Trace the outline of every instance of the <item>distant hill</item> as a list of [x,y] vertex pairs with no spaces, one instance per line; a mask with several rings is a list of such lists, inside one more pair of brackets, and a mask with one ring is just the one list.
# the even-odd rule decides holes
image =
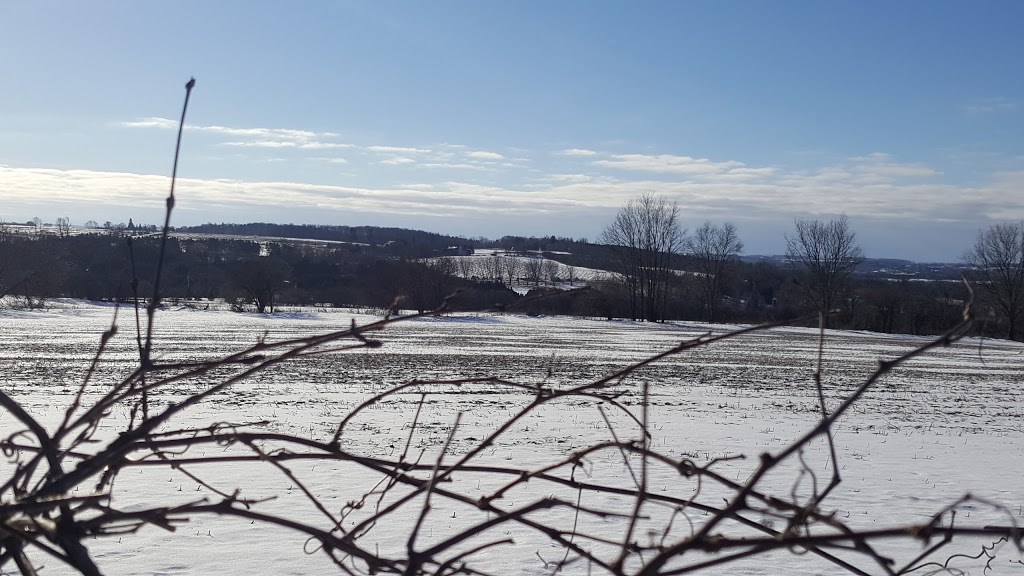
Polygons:
[[176,232],[196,234],[215,234],[235,236],[249,236],[291,239],[303,239],[362,244],[369,246],[383,246],[393,242],[421,248],[428,251],[442,251],[450,247],[471,244],[469,239],[422,231],[399,228],[363,226],[304,225],[290,224],[258,223],[235,224],[225,223],[208,223],[196,226],[180,226],[175,228]]
[[[856,275],[864,277],[915,280],[960,280],[965,265],[960,263],[923,263],[900,259],[874,258],[866,258],[856,270]],[[785,255],[745,255],[740,257],[742,261],[751,263],[762,262],[770,262],[781,265],[785,265],[788,261]]]
[[175,233],[198,235],[204,234],[269,239],[298,239],[363,245],[371,249],[381,248],[392,254],[398,253],[412,257],[428,257],[450,253],[460,253],[460,249],[499,248],[510,251],[531,252],[542,252],[567,264],[589,267],[597,267],[607,261],[606,249],[603,245],[590,244],[586,240],[552,236],[538,237],[505,236],[495,240],[484,238],[467,238],[417,230],[390,227],[314,225],[260,223],[232,224],[227,223],[175,227]]
[[[417,230],[391,227],[257,223],[236,224],[226,223],[176,227],[175,231],[187,234],[213,234],[230,236],[310,240],[364,245],[373,253],[380,249],[383,253],[419,258],[462,253],[470,249],[495,248],[511,251],[543,253],[550,258],[570,265],[598,269],[607,268],[609,258],[608,247],[585,240],[553,236],[541,237],[505,236],[497,239],[467,238]],[[916,280],[959,280],[964,266],[958,263],[922,263],[899,259],[867,258],[858,268],[856,274],[863,277]],[[748,263],[764,262],[785,265],[788,259],[783,255],[744,255],[739,258]],[[685,256],[680,267],[689,270]]]

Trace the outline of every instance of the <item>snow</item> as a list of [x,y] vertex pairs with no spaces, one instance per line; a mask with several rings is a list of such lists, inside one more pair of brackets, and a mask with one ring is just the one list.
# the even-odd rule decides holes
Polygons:
[[[457,264],[454,268],[455,273],[462,277],[476,277],[482,279],[487,279],[492,275],[489,268],[494,258],[505,259],[515,259],[518,263],[517,279],[512,288],[523,295],[535,285],[527,280],[527,262],[540,260],[545,264],[552,262],[556,269],[555,276],[559,279],[552,287],[563,289],[570,289],[585,286],[591,282],[610,280],[616,277],[615,273],[604,270],[576,266],[572,266],[573,283],[568,281],[570,267],[563,263],[537,256],[524,256],[496,249],[476,249],[473,255],[467,256],[447,256],[441,257],[457,263],[461,261],[470,263],[468,268],[471,272],[467,275],[463,273],[463,267]],[[547,282],[542,279],[538,286],[548,286]],[[425,261],[435,261],[439,258],[432,258]]]
[[[1003,511],[974,502],[961,507],[958,523],[981,526],[1020,520],[1024,497],[1019,475],[1024,461],[1023,345],[1007,341],[970,339],[900,367],[870,390],[834,430],[842,483],[825,507],[857,528],[924,522],[968,492],[1004,505]],[[588,382],[692,338],[737,327],[686,322],[659,325],[581,318],[471,314],[406,320],[371,335],[385,342],[382,348],[299,358],[272,368],[207,401],[169,424],[170,428],[268,420],[267,429],[328,440],[346,413],[375,394],[409,380],[496,377],[514,382],[560,388]],[[746,454],[749,458],[715,464],[719,474],[741,482],[753,472],[761,452],[777,453],[814,425],[819,417],[812,379],[819,339],[816,329],[782,328],[701,347],[642,369],[617,387],[627,408],[639,410],[641,383],[649,383],[652,447],[702,466],[717,458]],[[302,534],[233,518],[195,514],[174,533],[150,526],[137,533],[85,542],[106,574],[317,574],[338,571]],[[51,430],[57,426],[113,316],[111,306],[64,300],[43,311],[0,310],[0,360],[6,391]],[[353,453],[393,458],[405,443],[421,391],[429,391],[411,447],[433,463],[459,412],[464,413],[448,457],[455,460],[534,398],[532,394],[499,384],[436,385],[397,395],[363,412],[347,425],[341,445]],[[172,307],[157,314],[155,349],[162,361],[212,359],[254,344],[339,330],[379,319],[353,310],[288,310],[269,316]],[[516,424],[473,462],[480,465],[539,467],[562,459],[574,451],[611,438],[595,402],[565,400],[545,405]],[[833,408],[875,369],[877,359],[892,358],[924,342],[920,337],[829,331],[825,339],[823,384],[828,405]],[[258,463],[193,466],[191,470],[224,491],[241,487],[243,497],[272,498],[254,509],[329,526],[291,480],[276,469]],[[125,468],[114,487],[114,502],[123,510],[186,502],[213,495],[190,479],[165,467]],[[508,527],[475,542],[510,537],[517,543],[477,555],[472,566],[489,573],[546,574],[541,560],[559,560],[565,551],[527,529]],[[296,460],[288,466],[335,513],[369,489],[379,477],[351,463]],[[119,310],[120,331],[104,355],[89,398],[94,398],[130,371],[137,359],[132,310]],[[709,571],[715,574],[835,574],[839,569],[813,556],[779,552],[760,560],[732,564]],[[667,466],[651,466],[652,491],[718,505],[726,493],[710,485],[699,488]],[[438,498],[419,546],[438,541],[486,514]],[[406,534],[420,508],[416,505],[373,527],[362,540],[385,554],[404,551]],[[592,481],[627,487],[632,483],[618,451],[593,454],[583,472]],[[548,492],[573,501],[577,492],[535,479],[509,493],[500,503],[507,510]],[[477,498],[508,480],[488,474],[468,474],[454,476],[449,489]],[[763,487],[788,497],[799,474],[793,464],[781,466],[763,481]],[[823,442],[813,442],[804,453],[805,461],[826,480],[834,465]],[[621,539],[623,520],[582,516],[580,525]],[[157,404],[178,401],[201,388],[201,382],[185,382],[155,394]],[[622,438],[637,438],[637,429],[623,412],[603,407]],[[919,542],[886,542],[878,547],[906,561],[921,551]],[[1019,554],[1005,545],[988,574],[1011,573]],[[575,519],[568,510],[553,509],[534,516],[548,525],[571,526]],[[953,553],[977,555],[988,540],[977,538],[943,550],[939,560]],[[590,507],[615,507],[628,513],[633,501],[610,495],[583,502]],[[128,413],[112,412],[102,430],[109,438],[125,427]],[[639,535],[667,519],[671,509],[652,507]],[[48,575],[68,573],[54,559],[33,555]],[[957,565],[968,574],[983,574],[984,562],[960,558]],[[0,433],[4,438],[20,428],[9,415],[0,415]],[[188,456],[233,453],[226,447],[210,446],[191,451]],[[345,519],[349,528],[369,513],[359,509]],[[587,573],[579,564],[567,572]]]

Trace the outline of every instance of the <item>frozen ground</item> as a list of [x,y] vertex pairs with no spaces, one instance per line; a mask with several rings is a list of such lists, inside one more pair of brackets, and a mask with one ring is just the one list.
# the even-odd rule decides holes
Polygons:
[[[835,437],[843,482],[827,505],[855,528],[927,522],[929,516],[968,492],[1006,505],[1002,510],[972,503],[959,510],[958,523],[1003,525],[1024,519],[1024,413],[1021,343],[969,340],[907,364],[879,383],[837,426]],[[588,382],[689,338],[735,327],[677,323],[659,325],[586,319],[467,315],[399,322],[375,336],[386,342],[381,349],[300,358],[273,368],[200,405],[171,427],[268,420],[269,429],[329,440],[341,419],[358,403],[387,388],[410,380],[491,377],[561,387]],[[638,411],[641,385],[649,382],[653,448],[703,465],[716,458],[746,454],[752,458],[717,463],[718,473],[741,482],[753,472],[761,452],[776,453],[816,423],[817,398],[811,379],[818,344],[815,330],[786,328],[726,341],[679,355],[638,372],[621,385],[624,404]],[[108,574],[316,574],[337,571],[301,534],[214,516],[197,516],[173,533],[152,526],[120,538],[92,540],[88,546]],[[112,316],[113,307],[66,302],[53,310],[33,312],[0,311],[0,359],[6,391],[52,429],[63,415]],[[156,349],[162,360],[212,359],[256,343],[335,330],[375,319],[349,311],[297,311],[269,316],[177,309],[158,314]],[[612,438],[595,403],[575,400],[547,405],[509,430],[476,463],[530,468],[554,462],[579,449]],[[411,446],[432,463],[459,412],[464,413],[450,452],[455,458],[533,398],[501,385],[431,387]],[[921,338],[830,331],[825,340],[824,380],[827,402],[834,407],[874,369],[877,359],[893,357],[923,342]],[[267,466],[230,464],[199,467],[201,475],[225,491],[240,487],[247,498],[276,498],[259,505],[261,511],[311,520],[317,513],[287,476]],[[420,395],[418,391],[396,396],[365,412],[347,426],[341,445],[352,452],[391,458],[404,446]],[[127,469],[118,479],[113,496],[122,508],[184,502],[208,496],[196,482],[164,467]],[[472,566],[490,573],[545,574],[544,561],[560,559],[564,552],[532,532],[516,529],[498,535],[516,542],[478,556]],[[364,493],[377,479],[366,471],[346,463],[305,463],[291,463],[292,471],[335,512]],[[716,574],[835,574],[838,568],[809,555],[781,553],[716,569]],[[136,358],[129,314],[121,310],[121,332],[112,342],[93,386],[96,395],[130,371]],[[439,540],[483,514],[438,502],[421,543]],[[403,549],[412,517],[407,514],[373,527],[364,538],[384,553]],[[596,454],[585,471],[592,481],[630,486],[620,454]],[[697,487],[670,469],[651,467],[651,489],[684,498],[696,497]],[[451,489],[476,497],[496,488],[498,478],[466,475],[453,477]],[[1020,556],[1007,545],[990,565],[989,574],[1023,574]],[[793,489],[798,470],[789,465],[765,479],[764,487],[785,497]],[[808,466],[826,478],[834,466],[821,442],[806,450]],[[511,507],[556,487],[532,482],[510,493],[503,504]],[[158,393],[156,403],[176,402],[199,389],[203,382],[186,382]],[[617,519],[579,521],[618,540],[626,525]],[[622,412],[606,411],[621,438],[637,438],[637,429]],[[881,549],[905,561],[922,549],[916,542],[882,544]],[[967,539],[943,552],[977,555],[989,539]],[[607,496],[585,504],[629,510],[633,501]],[[982,574],[985,562],[959,558],[954,564],[968,574]],[[563,512],[546,511],[536,517],[552,525],[573,523]],[[127,423],[127,409],[106,419],[110,436]],[[34,558],[47,575],[67,572],[48,558]],[[10,415],[2,414],[0,431],[5,436],[18,429]],[[720,504],[723,495],[704,487],[698,497]],[[561,490],[562,497],[573,499],[576,491]],[[356,511],[345,522],[357,522],[362,516]],[[698,524],[699,514],[680,522]],[[569,572],[587,573],[579,564]]]

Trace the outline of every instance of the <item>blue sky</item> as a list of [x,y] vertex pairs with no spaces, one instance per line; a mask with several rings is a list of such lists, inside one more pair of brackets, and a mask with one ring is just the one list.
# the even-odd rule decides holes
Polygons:
[[677,201],[689,229],[706,220],[734,222],[750,253],[781,253],[794,219],[849,215],[867,256],[955,261],[984,226],[1024,218],[1024,34],[1024,4],[1016,2],[446,2],[178,2],[50,2],[0,3],[0,218],[11,221],[68,216],[73,220],[160,222],[185,81],[195,75],[197,84],[186,124],[176,224],[261,221],[410,227],[467,236],[550,235],[596,238],[621,204],[641,193],[663,194]]

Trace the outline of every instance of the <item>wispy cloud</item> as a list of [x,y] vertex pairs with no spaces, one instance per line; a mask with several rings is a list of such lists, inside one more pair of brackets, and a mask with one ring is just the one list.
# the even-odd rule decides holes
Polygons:
[[393,157],[382,160],[381,159],[378,163],[382,165],[389,165],[396,166],[401,165],[412,164],[416,162],[413,158],[403,157]]
[[594,150],[573,148],[571,149],[566,149],[559,152],[559,154],[566,156],[576,156],[589,157],[596,156],[598,153]]
[[[281,128],[243,128],[214,125],[200,125],[186,124],[186,130],[219,136],[225,138],[217,145],[229,147],[256,150],[325,150],[350,149],[364,153],[366,162],[380,166],[409,166],[414,164],[422,168],[485,171],[496,171],[517,168],[528,162],[525,158],[508,159],[501,153],[483,150],[468,150],[465,145],[442,143],[432,147],[381,145],[361,145],[336,141],[338,134],[334,132]],[[175,120],[157,117],[151,117],[132,121],[120,122],[120,126],[128,128],[169,130],[176,129],[179,124]]]
[[354,148],[354,145],[344,143],[322,142],[309,142],[301,144],[298,148],[305,149],[341,149]]
[[866,156],[853,157],[849,159],[853,164],[852,171],[864,178],[873,181],[889,181],[895,179],[930,178],[940,176],[941,173],[923,164],[905,163],[896,162],[890,155],[883,153],[873,153]]
[[1017,100],[1005,97],[990,97],[988,98],[980,98],[973,101],[966,106],[966,110],[969,114],[976,115],[986,115],[1004,112],[1011,112],[1021,108],[1021,102]]
[[660,155],[631,154],[612,155],[609,159],[595,161],[593,165],[622,170],[675,174],[702,175],[723,173],[733,169],[746,167],[743,163],[735,161],[714,162],[704,158],[697,158],[664,154]]
[[475,160],[496,161],[503,160],[504,156],[498,153],[486,151],[472,151],[467,154],[468,157]]
[[722,176],[738,179],[753,179],[767,177],[773,175],[777,172],[777,169],[772,167],[748,168],[733,168],[726,171]]
[[261,148],[290,148],[315,150],[352,148],[353,146],[349,144],[318,142],[305,142],[301,143],[292,141],[256,140],[258,141],[235,141],[223,142],[222,145],[236,147]]
[[[328,141],[339,136],[335,133],[282,128],[240,128],[215,125],[204,125],[186,124],[185,129],[189,131],[213,134],[236,139],[222,143],[222,145],[238,147],[271,148],[323,149],[350,148],[351,144]],[[177,129],[178,122],[171,119],[156,117],[151,117],[138,120],[118,123],[121,127],[136,128]]]
[[572,182],[576,183],[597,181],[599,179],[592,175],[582,174],[551,174],[545,179],[555,182]]
[[127,121],[118,123],[120,126],[132,128],[149,128],[172,129],[177,129],[178,125],[177,121],[169,119],[157,117],[151,117],[133,121]]
[[410,147],[382,146],[376,145],[367,147],[366,149],[373,152],[396,154],[427,154],[432,151],[428,149],[422,149]]
[[438,169],[470,170],[479,171],[492,171],[492,168],[482,164],[475,164],[452,162],[428,162],[418,165],[424,168]]
[[261,141],[232,141],[221,143],[226,146],[239,147],[268,148],[289,148],[298,147],[297,143],[289,141]]
[[350,163],[346,158],[336,157],[311,157],[306,160],[329,163],[330,164],[338,164],[342,165]]

